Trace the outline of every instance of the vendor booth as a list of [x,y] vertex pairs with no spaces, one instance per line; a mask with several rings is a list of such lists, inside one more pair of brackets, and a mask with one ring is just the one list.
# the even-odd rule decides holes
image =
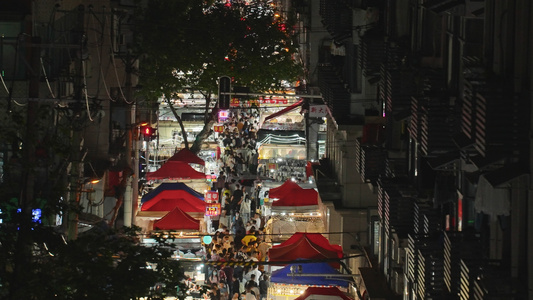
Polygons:
[[324,208],[318,193],[315,188],[305,189],[287,179],[287,181],[279,187],[269,191],[269,202],[272,218],[272,226],[267,233],[273,234],[272,238],[273,242],[282,241],[286,239],[295,232],[324,232],[326,227]]
[[289,300],[294,299],[304,294],[307,288],[312,287],[331,287],[335,286],[339,288],[343,291],[347,291],[351,283],[351,277],[338,276],[342,274],[327,263],[322,262],[310,263],[302,263],[300,264],[296,263],[288,265],[278,270],[272,272],[271,280],[271,284],[268,290],[268,299],[279,300]]
[[155,221],[153,226],[155,230],[183,231],[189,231],[200,232],[200,221],[192,217],[183,211],[179,207],[175,207],[174,209],[169,212],[159,220]]
[[207,205],[202,194],[194,190],[185,184],[181,183],[164,182],[148,193],[141,198],[141,205],[137,215],[137,224],[145,231],[150,231],[153,227],[153,223],[166,215],[177,207],[182,211],[201,222],[204,220]]
[[191,167],[188,163],[180,161],[169,161],[164,164],[157,170],[146,174],[146,180],[170,180],[177,179],[175,180],[184,179],[201,179],[205,180],[206,178],[205,174],[195,170]]
[[180,161],[169,161],[161,166],[156,172],[147,173],[146,178],[149,181],[155,181],[155,185],[157,185],[157,182],[180,182],[185,183],[191,188],[200,193],[203,193],[204,191],[210,189],[206,181],[206,175],[193,169],[188,163]]
[[178,161],[185,162],[191,164],[197,164],[203,166],[205,166],[205,161],[191,151],[185,148],[183,148],[167,160],[167,162],[174,161]]
[[274,264],[305,258],[306,259],[318,260],[323,259],[332,259],[333,261],[329,262],[330,265],[335,268],[339,268],[340,266],[339,262],[334,260],[343,257],[342,247],[339,245],[333,245],[322,235],[318,233],[307,233],[299,232],[292,235],[289,239],[282,243],[271,248],[268,253],[269,261]]

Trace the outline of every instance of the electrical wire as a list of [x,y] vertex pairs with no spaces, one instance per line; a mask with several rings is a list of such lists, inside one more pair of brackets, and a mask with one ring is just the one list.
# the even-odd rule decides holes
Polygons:
[[56,97],[54,93],[51,88],[50,82],[49,82],[45,68],[42,57],[41,55],[40,60],[40,61],[43,73],[45,79],[49,90],[51,95],[51,97],[55,99]]
[[1,80],[4,87],[7,93],[9,94],[9,90],[5,82],[1,73],[0,74],[0,80]]
[[85,66],[85,62],[86,61],[82,60],[82,68],[84,84],[84,87],[83,87],[85,99],[87,113],[88,117],[91,122],[94,121],[91,116],[91,113],[89,105],[87,89],[86,71]]
[[[123,92],[118,74],[117,68],[114,56],[113,43],[112,38],[111,40],[112,32],[112,26],[108,26],[110,27],[110,33],[109,37],[111,58],[114,69],[115,75],[117,82],[118,87],[121,95],[124,100],[125,103],[129,105],[133,104],[134,101],[128,102]],[[105,19],[107,20],[107,16]]]
[[[103,37],[105,34],[105,29],[106,23],[103,23],[101,29],[102,35],[101,39],[102,43],[102,47],[100,47],[99,43],[96,41],[98,41],[97,34],[96,30],[94,30],[94,35],[96,43],[96,47],[99,67],[100,71],[98,82],[102,79],[103,84],[107,95],[110,101],[115,102],[117,101],[113,99],[112,98],[107,85],[105,77],[103,73],[102,62],[101,55],[102,57],[103,45]],[[92,14],[92,18],[96,18],[93,11],[91,10]],[[98,91],[99,89],[100,85],[98,83]],[[107,18],[103,19],[107,21]],[[99,94],[98,92],[96,93]]]

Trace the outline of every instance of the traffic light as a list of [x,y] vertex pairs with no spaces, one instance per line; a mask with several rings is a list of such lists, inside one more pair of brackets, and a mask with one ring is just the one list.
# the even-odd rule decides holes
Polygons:
[[154,128],[148,125],[144,125],[146,126],[141,126],[141,133],[143,136],[145,141],[149,141],[154,139],[156,136],[156,128]]
[[231,78],[227,76],[223,76],[219,78],[219,91],[218,95],[219,99],[219,108],[222,109],[229,109],[230,105],[230,101],[231,97],[229,93],[231,92]]

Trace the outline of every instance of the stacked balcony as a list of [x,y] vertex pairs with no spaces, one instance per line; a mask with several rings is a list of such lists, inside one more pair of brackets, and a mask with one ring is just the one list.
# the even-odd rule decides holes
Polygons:
[[378,145],[368,144],[362,144],[361,139],[356,139],[356,144],[355,148],[356,156],[356,166],[357,170],[361,176],[361,179],[365,182],[375,184],[379,177],[379,176],[383,174],[385,169],[386,153],[384,149]]
[[350,94],[343,83],[334,67],[328,64],[323,64],[318,67],[318,76],[319,86],[325,103],[331,110],[334,117],[338,124],[350,123],[349,115],[350,113]]
[[415,291],[418,299],[436,299],[444,294],[445,290],[444,279],[443,253],[442,244],[438,236],[433,236],[409,234],[408,241],[408,251],[409,255],[407,269],[407,279],[416,287]]
[[322,0],[320,2],[319,12],[322,18],[324,24],[329,33],[331,34],[336,43],[343,43],[347,39],[351,38],[352,34],[352,16],[353,14],[351,9],[346,5],[344,1]]
[[412,97],[412,116],[410,132],[411,136],[420,143],[423,156],[433,156],[454,150],[456,147],[453,141],[453,137],[455,133],[455,128],[454,107],[449,98],[427,97]]
[[450,294],[460,296],[465,283],[467,289],[469,288],[467,282],[463,282],[462,271],[465,266],[463,265],[466,260],[478,259],[482,257],[481,251],[482,247],[480,241],[479,236],[463,232],[444,232],[444,278],[447,289]]
[[430,201],[417,201],[414,206],[414,211],[413,218],[414,224],[412,233],[419,235],[428,235],[433,234],[440,231],[441,227],[439,212],[435,209]]

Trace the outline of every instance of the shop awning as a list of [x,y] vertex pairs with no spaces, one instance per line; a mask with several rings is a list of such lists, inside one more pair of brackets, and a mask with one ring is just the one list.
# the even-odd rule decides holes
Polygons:
[[303,99],[281,110],[266,117],[264,121],[266,121],[275,118],[291,111],[295,109],[303,104]]

